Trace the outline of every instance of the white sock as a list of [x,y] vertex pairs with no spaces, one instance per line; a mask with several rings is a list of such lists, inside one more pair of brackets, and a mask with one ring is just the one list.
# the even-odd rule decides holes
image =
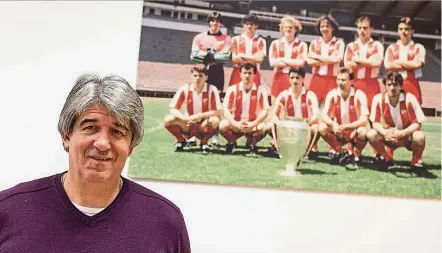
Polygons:
[[212,143],[219,143],[218,140],[218,133],[215,133],[212,137]]

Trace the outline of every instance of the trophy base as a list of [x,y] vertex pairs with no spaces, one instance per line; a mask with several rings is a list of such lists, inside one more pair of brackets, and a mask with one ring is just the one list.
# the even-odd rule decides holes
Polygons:
[[289,177],[302,175],[302,173],[293,168],[286,168],[286,169],[280,172],[279,174],[283,176]]

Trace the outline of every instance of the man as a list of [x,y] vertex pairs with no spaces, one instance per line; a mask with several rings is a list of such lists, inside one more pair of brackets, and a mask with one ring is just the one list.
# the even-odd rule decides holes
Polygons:
[[69,154],[69,171],[21,184],[0,193],[0,252],[153,252],[190,252],[189,240],[183,216],[180,211],[173,203],[156,193],[120,176],[127,159],[132,153],[134,148],[142,141],[144,125],[144,111],[142,101],[126,80],[117,76],[107,76],[102,79],[94,75],[88,74],[79,77],[75,85],[68,96],[59,118],[58,129],[61,135],[64,148]]
[[244,135],[245,135],[250,145],[250,152],[253,156],[257,154],[257,144],[265,135],[265,125],[263,122],[267,116],[269,107],[267,91],[263,86],[257,87],[253,80],[256,72],[256,66],[250,63],[246,63],[241,66],[241,75],[242,81],[238,84],[229,87],[223,102],[224,119],[220,122],[219,129],[220,132],[227,141],[226,149],[226,153],[231,154],[233,153],[236,140]]
[[370,110],[373,97],[377,94],[381,92],[378,80],[377,79],[379,73],[379,69],[383,61],[384,47],[380,42],[371,38],[373,27],[370,18],[364,16],[357,19],[356,23],[357,29],[358,39],[348,44],[345,51],[344,58],[344,65],[348,68],[352,69],[355,79],[353,83],[355,89],[363,91],[366,94],[367,98],[368,109]]
[[[214,85],[222,93],[224,89],[224,73],[223,64],[228,62],[230,60],[231,52],[231,40],[230,36],[223,34],[220,30],[222,23],[222,18],[220,13],[214,12],[208,16],[209,29],[208,32],[203,32],[195,36],[192,43],[191,55],[190,58],[193,62],[207,64],[208,72],[208,78],[207,82]],[[214,149],[219,149],[218,133],[215,133],[212,138],[212,145]]]
[[[174,96],[170,104],[170,114],[166,116],[164,120],[165,128],[176,137],[177,141],[175,147],[175,151],[182,151],[186,143],[185,137],[189,138],[195,136],[201,140],[200,148],[204,154],[207,154],[209,149],[207,142],[217,130],[219,123],[219,118],[221,110],[221,104],[218,92],[215,86],[207,83],[207,70],[204,65],[200,64],[195,66],[191,69],[191,83],[181,86]],[[179,110],[185,105],[187,113],[185,115]]]
[[234,65],[229,84],[229,86],[236,84],[241,82],[240,71],[241,64],[246,63],[251,63],[256,65],[258,70],[255,76],[254,82],[259,87],[261,83],[261,76],[259,71],[260,65],[263,61],[266,54],[266,42],[263,38],[256,34],[256,31],[258,27],[258,19],[256,15],[252,14],[250,15],[246,15],[242,20],[244,32],[240,35],[238,35],[232,38],[232,62]]
[[399,72],[393,71],[388,71],[383,77],[382,81],[385,85],[386,93],[376,95],[373,100],[370,119],[373,123],[373,127],[368,134],[368,139],[372,145],[381,156],[379,170],[386,171],[393,160],[393,151],[399,147],[405,147],[412,152],[411,171],[411,176],[419,176],[425,171],[423,165],[422,155],[425,148],[425,135],[421,129],[421,124],[425,121],[425,117],[417,99],[412,93],[404,93],[403,88],[403,79]]
[[[267,133],[276,139],[276,136],[273,136],[273,131],[277,134],[274,124],[277,124],[283,115],[287,118],[299,119],[303,119],[307,121],[309,125],[310,136],[308,146],[309,147],[317,142],[319,135],[314,140],[314,136],[318,129],[318,116],[319,111],[317,98],[313,92],[307,90],[304,86],[305,69],[301,68],[291,68],[289,72],[289,81],[291,85],[290,89],[285,90],[279,94],[275,101],[272,114],[272,121],[268,123],[266,127]],[[273,142],[271,147],[268,151],[271,153],[276,153],[277,151]],[[307,153],[305,158],[310,158],[309,152]]]
[[280,22],[280,31],[282,34],[282,38],[272,41],[269,51],[269,63],[274,69],[274,74],[272,82],[271,97],[272,104],[274,103],[277,96],[283,91],[289,88],[290,84],[288,78],[288,73],[291,68],[300,68],[304,66],[307,56],[307,44],[297,38],[302,29],[301,23],[295,18],[291,16],[284,16]]
[[324,103],[327,93],[336,88],[336,78],[341,61],[343,60],[345,45],[343,41],[336,38],[333,34],[338,31],[339,26],[332,16],[323,16],[318,19],[316,26],[317,32],[321,34],[321,37],[312,41],[309,48],[307,63],[308,65],[312,66],[312,73],[313,75],[310,83],[309,88],[317,96],[320,107]]
[[[338,88],[331,90],[327,95],[324,107],[322,113],[323,122],[319,126],[319,132],[324,140],[338,153],[331,154],[331,161],[333,164],[344,163],[351,159],[356,168],[359,166],[361,153],[366,144],[367,127],[365,127],[368,122],[368,112],[366,95],[360,90],[356,90],[352,85],[353,75],[348,68],[343,67],[338,70],[337,81]],[[350,142],[355,147],[353,152],[342,153],[342,146]]]
[[422,104],[422,98],[420,86],[418,80],[422,75],[422,71],[421,69],[425,63],[426,50],[422,45],[413,41],[412,38],[414,31],[411,18],[405,17],[400,20],[398,27],[399,40],[395,43],[388,46],[385,55],[384,63],[386,70],[399,71],[403,78],[403,88],[405,92],[413,94],[417,99],[420,105]]

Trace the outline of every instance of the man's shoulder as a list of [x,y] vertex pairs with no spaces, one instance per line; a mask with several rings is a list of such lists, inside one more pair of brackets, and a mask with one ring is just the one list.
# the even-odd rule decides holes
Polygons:
[[21,183],[15,186],[0,192],[0,203],[12,197],[17,196],[23,195],[31,193],[35,193],[55,186],[55,180],[54,180],[56,175],[52,175],[52,176],[42,178],[26,182]]
[[137,183],[128,179],[124,180],[129,186],[129,191],[130,191],[134,194],[135,194],[139,197],[144,198],[149,202],[153,202],[157,205],[163,205],[163,208],[170,209],[168,210],[172,209],[176,214],[182,215],[180,210],[179,207],[174,204],[174,203],[163,196]]

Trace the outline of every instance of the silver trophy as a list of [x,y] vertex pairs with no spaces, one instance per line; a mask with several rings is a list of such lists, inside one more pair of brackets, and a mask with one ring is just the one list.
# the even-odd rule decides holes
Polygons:
[[309,126],[304,120],[292,119],[288,119],[286,118],[276,123],[277,135],[277,140],[279,152],[286,169],[279,174],[286,176],[293,176],[297,175],[297,167],[299,163],[301,158],[305,155],[308,143],[309,137]]

